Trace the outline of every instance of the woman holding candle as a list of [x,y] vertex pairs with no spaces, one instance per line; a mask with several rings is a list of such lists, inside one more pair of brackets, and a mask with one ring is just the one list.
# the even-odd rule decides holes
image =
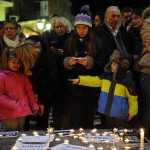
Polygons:
[[[67,77],[67,79],[72,78],[77,78],[80,74],[85,75],[97,75],[102,73],[103,72],[103,68],[105,64],[105,57],[103,53],[103,50],[101,46],[101,42],[94,34],[91,29],[92,27],[92,21],[88,11],[89,11],[89,9],[87,5],[86,7],[82,7],[81,12],[75,17],[74,26],[75,24],[75,29],[71,36],[70,36],[66,42],[64,56],[65,57],[63,63],[65,68],[64,70]],[[99,91],[96,91],[96,87],[95,89],[78,85],[74,85],[70,82],[67,83],[66,97],[70,105],[70,124],[71,128],[79,129],[81,127],[87,129],[93,128],[94,117],[95,111],[95,101],[97,101],[99,95]]]
[[113,54],[112,54],[110,58],[110,62],[105,66],[105,73],[99,77],[100,76],[93,76],[95,77],[87,76],[81,76],[80,75],[78,79],[70,79],[73,83],[74,84],[82,85],[92,87],[101,87],[101,93],[99,99],[98,108],[98,112],[105,115],[106,116],[106,120],[107,128],[121,127],[125,127],[126,125],[126,120],[130,121],[131,120],[133,116],[137,114],[137,98],[134,87],[134,84],[131,78],[127,74],[129,63],[126,59],[122,58],[119,51],[115,50]]

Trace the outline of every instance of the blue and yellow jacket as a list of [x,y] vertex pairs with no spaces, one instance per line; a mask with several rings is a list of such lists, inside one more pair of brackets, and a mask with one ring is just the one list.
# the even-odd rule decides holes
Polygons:
[[134,85],[133,81],[129,78],[125,78],[121,83],[113,82],[112,77],[113,76],[108,75],[104,77],[94,76],[79,76],[80,82],[77,84],[92,87],[101,87],[101,93],[99,98],[98,107],[98,112],[102,114],[118,118],[123,119],[127,119],[128,115],[133,116],[137,114],[138,108],[137,96],[134,89]]

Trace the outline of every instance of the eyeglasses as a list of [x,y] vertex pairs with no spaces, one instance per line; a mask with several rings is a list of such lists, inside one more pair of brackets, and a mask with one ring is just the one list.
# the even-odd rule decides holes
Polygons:
[[4,28],[5,31],[9,31],[7,30],[11,31],[15,29],[16,28]]
[[58,29],[63,29],[64,28],[63,24],[62,26],[56,26],[53,28]]

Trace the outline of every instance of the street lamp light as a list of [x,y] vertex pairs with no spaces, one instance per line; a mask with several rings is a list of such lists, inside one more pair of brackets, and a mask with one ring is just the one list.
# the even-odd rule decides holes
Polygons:
[[50,30],[51,26],[51,24],[50,23],[46,23],[45,28],[47,29],[45,30]]
[[44,27],[44,22],[40,21],[38,21],[37,26],[37,27],[41,32],[41,34]]

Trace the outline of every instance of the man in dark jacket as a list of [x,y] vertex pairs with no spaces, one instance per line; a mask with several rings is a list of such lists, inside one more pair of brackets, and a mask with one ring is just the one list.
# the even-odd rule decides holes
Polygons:
[[[129,39],[127,37],[121,30],[120,31],[118,25],[120,18],[121,14],[119,8],[116,6],[111,6],[106,9],[104,21],[102,25],[98,27],[95,31],[101,40],[103,45],[103,47],[105,50],[105,57],[108,62],[111,55],[114,51],[114,50],[118,49],[120,52],[122,57],[123,57],[129,60],[130,64],[132,62],[132,58],[131,53],[132,55],[132,48],[133,50],[134,46],[128,44]],[[102,128],[105,128],[106,124],[105,123],[105,117],[103,116],[101,116]]]
[[128,43],[128,39],[126,39],[126,36],[120,31],[118,27],[118,23],[120,19],[120,15],[121,15],[119,8],[116,6],[111,6],[107,8],[105,15],[104,23],[99,27],[95,30],[95,31],[101,39],[103,43],[104,46],[107,59],[108,61],[110,56],[116,48],[117,49],[118,49],[124,57],[128,58],[131,62],[131,57],[130,55],[132,51],[133,48],[131,44],[130,46]]

